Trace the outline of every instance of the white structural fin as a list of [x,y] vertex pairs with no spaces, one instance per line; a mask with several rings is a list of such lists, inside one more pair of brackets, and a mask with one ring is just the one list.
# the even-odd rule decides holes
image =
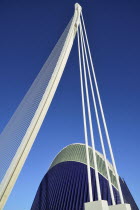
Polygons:
[[74,15],[72,19],[66,28],[53,50],[46,62],[27,93],[0,136],[0,186],[0,209],[2,209],[16,181],[21,170],[28,155],[38,133],[53,98],[58,85],[62,75],[70,53],[77,30],[79,23],[80,18],[81,8],[79,4],[75,4],[75,10]]

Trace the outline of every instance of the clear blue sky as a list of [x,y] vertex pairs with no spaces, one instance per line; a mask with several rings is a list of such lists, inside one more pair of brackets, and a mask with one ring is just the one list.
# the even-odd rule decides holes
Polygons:
[[[94,64],[104,108],[117,165],[120,176],[124,178],[130,189],[138,205],[140,206],[140,152],[140,81],[140,4],[139,0],[119,0],[115,1],[109,0],[78,0],[82,7],[93,57]],[[73,14],[74,8],[75,0],[12,0],[1,0],[0,3],[0,99],[0,129],[1,131],[8,121],[30,86],[53,48]],[[46,118],[12,192],[6,205],[4,210],[29,210],[40,182],[55,156],[63,147],[71,143],[80,142],[84,142],[83,126],[82,119],[79,76],[77,46],[77,40],[74,45],[61,81]]]

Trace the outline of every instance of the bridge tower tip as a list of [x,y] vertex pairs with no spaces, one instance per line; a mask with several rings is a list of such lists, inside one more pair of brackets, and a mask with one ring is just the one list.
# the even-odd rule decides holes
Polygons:
[[81,4],[75,3],[75,10],[79,10],[77,11],[81,12],[82,8],[80,5]]

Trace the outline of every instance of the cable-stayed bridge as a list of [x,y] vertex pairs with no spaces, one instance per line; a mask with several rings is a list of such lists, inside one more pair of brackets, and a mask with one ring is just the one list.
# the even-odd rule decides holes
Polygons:
[[[94,205],[92,191],[88,144],[89,146],[89,135],[92,144],[93,152],[93,159],[95,168],[96,184],[97,188],[99,205],[98,209],[108,209],[107,202],[102,201],[101,192],[96,159],[94,135],[91,112],[91,107],[89,95],[89,89],[91,90],[98,130],[107,173],[108,181],[112,200],[113,208],[122,209],[130,209],[129,205],[125,205],[124,202],[122,192],[120,186],[119,179],[112,149],[109,135],[104,114],[99,91],[95,73],[91,54],[82,12],[80,5],[76,4],[74,15],[67,26],[47,60],[30,88],[0,136],[0,208],[2,209],[12,189],[28,155],[38,133],[53,98],[61,78],[71,50],[76,34],[78,41],[79,67],[80,71],[81,93],[83,113],[84,130],[86,147],[87,170],[88,178],[88,183],[90,203]],[[99,118],[99,109],[101,115],[112,162],[115,176],[116,177],[117,185],[121,202],[121,206],[116,205],[113,192],[107,159],[104,141]],[[88,136],[87,124],[89,124],[90,131]],[[96,91],[97,98],[94,96]],[[104,207],[101,206],[103,202]],[[87,209],[89,208],[87,203]]]

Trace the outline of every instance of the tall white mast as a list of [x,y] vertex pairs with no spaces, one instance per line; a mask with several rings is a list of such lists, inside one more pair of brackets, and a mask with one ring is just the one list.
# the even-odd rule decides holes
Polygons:
[[75,10],[73,18],[71,24],[70,28],[60,55],[58,59],[57,64],[54,69],[53,73],[47,87],[38,107],[30,124],[26,132],[16,153],[4,177],[0,185],[0,208],[1,210],[4,206],[13,187],[17,179],[22,168],[29,153],[37,135],[41,126],[46,115],[56,90],[62,75],[69,56],[73,43],[77,30],[79,23],[81,10],[81,6],[79,4],[75,4]]

